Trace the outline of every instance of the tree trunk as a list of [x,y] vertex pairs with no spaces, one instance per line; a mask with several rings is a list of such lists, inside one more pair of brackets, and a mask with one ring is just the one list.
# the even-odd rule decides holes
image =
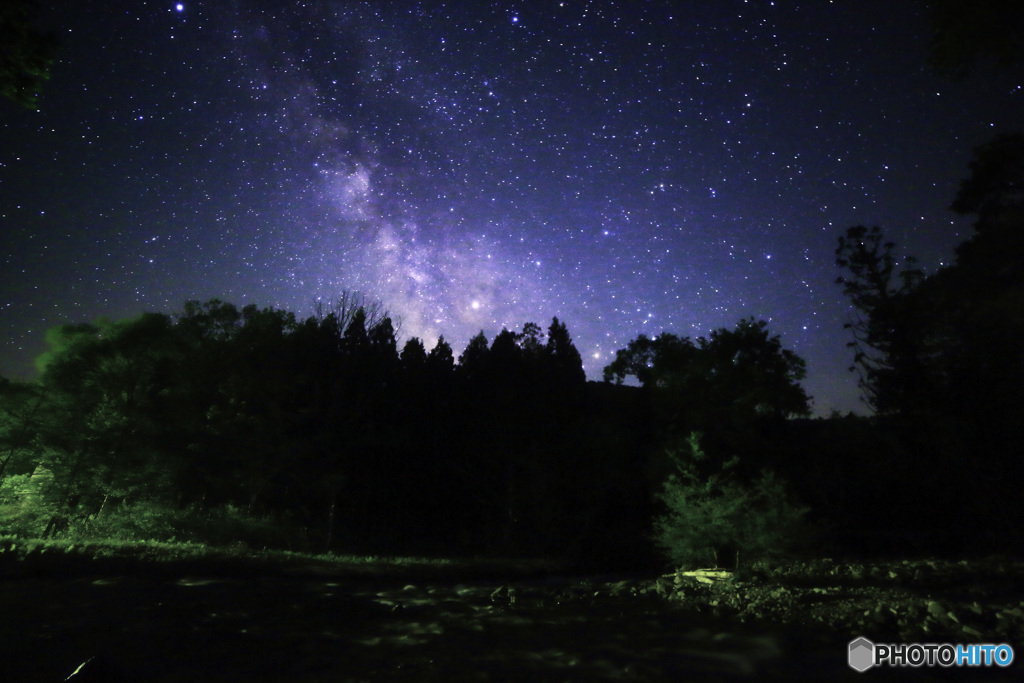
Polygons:
[[327,531],[325,546],[325,552],[329,552],[332,544],[336,511],[337,487],[336,485],[332,487],[331,503],[329,507]]

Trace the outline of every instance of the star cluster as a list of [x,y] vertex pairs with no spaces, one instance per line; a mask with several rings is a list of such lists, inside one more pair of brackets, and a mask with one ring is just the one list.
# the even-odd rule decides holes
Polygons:
[[442,333],[458,353],[473,334],[559,317],[567,323],[592,379],[636,334],[668,331],[696,337],[753,315],[809,362],[808,390],[819,413],[858,408],[843,323],[851,312],[835,283],[835,240],[850,224],[877,224],[928,269],[938,268],[969,233],[969,223],[946,211],[974,147],[1016,123],[1022,90],[1005,76],[982,74],[961,83],[943,81],[926,67],[927,28],[916,2],[726,0],[686,3],[559,0],[541,2],[195,2],[74,3],[39,19],[59,31],[62,53],[35,113],[0,103],[0,218],[3,262],[1,374],[24,377],[49,325],[178,309],[185,300],[216,298],[311,313],[313,302],[353,290],[382,303],[401,321],[401,337],[420,336],[429,348]]

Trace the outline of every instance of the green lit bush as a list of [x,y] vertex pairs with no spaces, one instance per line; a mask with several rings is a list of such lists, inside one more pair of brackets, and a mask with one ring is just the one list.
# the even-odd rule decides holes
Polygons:
[[30,473],[20,475],[9,475],[0,482],[0,533],[28,537],[40,535],[46,526],[48,521],[53,513],[54,507],[40,494],[38,481],[34,481]]
[[183,537],[183,527],[187,525],[188,517],[192,514],[191,510],[177,510],[157,503],[139,502],[132,504],[123,502],[103,509],[97,514],[72,522],[65,534],[68,538],[95,539],[106,539],[118,541],[154,541],[171,542]]
[[233,505],[204,508],[193,506],[178,508],[157,503],[137,502],[132,504],[123,503],[99,514],[72,524],[66,535],[72,537],[129,541],[156,541],[165,542],[184,541],[222,547],[247,548],[291,548],[296,535],[288,520],[272,516],[252,515]]
[[751,484],[740,483],[736,474],[737,457],[724,462],[718,471],[702,474],[707,458],[700,446],[698,432],[690,436],[683,450],[668,453],[677,470],[666,481],[658,497],[666,506],[668,512],[656,518],[654,525],[654,541],[676,567],[718,566],[721,561],[739,566],[741,557],[746,561],[766,559],[783,554],[808,534],[802,518],[808,510],[791,503],[783,481],[767,470]]

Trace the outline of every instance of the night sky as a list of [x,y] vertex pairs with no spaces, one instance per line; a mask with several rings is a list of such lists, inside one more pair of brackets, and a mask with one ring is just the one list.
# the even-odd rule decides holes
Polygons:
[[877,225],[930,272],[951,259],[955,245],[970,236],[970,221],[947,210],[976,146],[1020,124],[1023,89],[1007,75],[976,73],[962,83],[941,79],[926,64],[929,29],[915,0],[775,0],[450,2],[92,1],[45,7],[38,23],[57,32],[63,48],[35,113],[0,101],[0,375],[29,380],[47,328],[62,323],[133,316],[145,310],[175,312],[190,298],[279,307],[307,318],[315,301],[354,290],[383,303],[401,321],[400,342],[417,335],[430,348],[442,333],[458,356],[471,336],[558,318],[567,324],[591,379],[637,334],[667,331],[696,337],[753,315],[808,362],[807,388],[817,414],[861,409],[843,323],[852,313],[836,281],[835,242],[849,225]]

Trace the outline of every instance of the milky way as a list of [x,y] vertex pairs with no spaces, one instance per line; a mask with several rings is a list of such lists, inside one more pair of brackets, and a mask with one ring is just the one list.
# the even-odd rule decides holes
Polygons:
[[838,235],[854,223],[878,224],[929,270],[951,260],[953,247],[969,235],[969,222],[946,211],[974,147],[1015,124],[1022,91],[1007,75],[979,74],[959,84],[942,80],[925,65],[928,32],[915,2],[782,2],[727,0],[686,3],[540,2],[516,3],[345,2],[291,3],[242,0],[232,3],[76,3],[40,16],[62,39],[62,54],[35,113],[0,103],[0,206],[5,267],[0,373],[24,378],[49,325],[156,310],[174,312],[188,299],[218,298],[311,314],[313,302],[353,290],[382,303],[401,321],[401,337],[420,336],[429,348],[442,333],[459,353],[471,335],[558,317],[567,323],[592,378],[637,333],[703,335],[753,315],[809,362],[808,390],[819,413],[858,408],[843,323],[851,313],[837,286],[833,252]]

